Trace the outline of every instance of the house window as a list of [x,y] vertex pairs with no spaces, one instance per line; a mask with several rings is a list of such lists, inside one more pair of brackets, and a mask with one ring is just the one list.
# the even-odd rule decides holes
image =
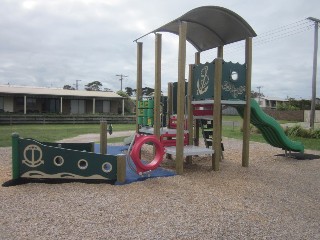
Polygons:
[[34,98],[27,98],[27,107],[30,108],[36,108],[36,99]]
[[14,100],[16,100],[16,105],[19,106],[24,106],[24,98],[22,97],[18,97]]
[[84,114],[85,112],[85,100],[71,100],[71,114]]
[[99,113],[109,113],[110,111],[110,101],[101,100],[97,100],[96,103],[96,112]]

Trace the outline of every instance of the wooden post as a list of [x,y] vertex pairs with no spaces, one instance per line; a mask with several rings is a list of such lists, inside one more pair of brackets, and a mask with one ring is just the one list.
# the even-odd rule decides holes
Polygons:
[[27,112],[27,97],[28,96],[24,95],[24,114],[28,113]]
[[242,166],[244,167],[248,167],[249,165],[249,152],[250,130],[250,115],[251,111],[250,107],[251,93],[251,85],[252,63],[252,38],[250,37],[246,39],[246,47],[245,51],[246,57],[245,55],[247,69],[246,70],[246,103],[244,108],[243,129],[243,139],[242,160]]
[[[199,121],[201,120],[196,120],[195,123],[195,129],[194,144],[195,146],[199,146],[199,130],[200,126]],[[200,52],[196,52],[195,55],[195,65],[200,64]]]
[[63,112],[63,97],[60,97],[60,114],[64,113]]
[[184,118],[185,120],[184,112],[185,90],[185,76],[186,54],[186,46],[187,22],[180,22],[179,27],[179,45],[178,68],[178,85],[177,108],[177,134],[176,139],[177,137],[176,146],[176,170],[177,174],[183,174],[183,169],[184,147]]
[[107,154],[106,147],[107,149],[107,122],[105,121],[100,121],[100,154]]
[[125,100],[126,99],[122,98],[122,116],[124,116],[124,108]]
[[161,61],[162,35],[160,34],[156,34],[155,37],[155,79],[154,100],[154,133],[160,140],[160,127],[161,123],[160,114],[160,109],[161,89]]
[[167,123],[167,127],[169,127],[170,116],[171,117],[173,113],[173,84],[174,83],[170,82],[168,84],[168,90],[167,107],[167,117],[166,121]]
[[217,50],[217,56],[218,58],[222,58],[223,60],[223,46],[219,46]]
[[[217,50],[217,58],[221,58],[223,61],[223,46],[219,46]],[[221,130],[220,130],[222,133],[222,107],[221,105],[220,114],[220,126]],[[223,157],[222,148],[221,151],[221,160]],[[221,145],[222,139],[222,135],[221,133],[220,145]]]
[[[192,92],[193,73],[193,69],[194,65],[193,64],[189,64],[189,70],[188,83],[187,104],[188,108],[187,112],[188,114],[188,118],[187,122],[189,135],[189,140],[188,144],[191,145],[193,145],[194,130],[193,129],[193,117]],[[192,163],[192,156],[188,156],[187,158],[186,156],[186,161],[188,164]]]
[[20,168],[19,151],[19,134],[17,133],[13,133],[12,136],[12,179],[16,179],[20,178]]
[[219,171],[220,167],[221,151],[222,151],[221,146],[221,96],[222,70],[222,58],[216,58],[215,61],[215,66],[214,87],[214,114],[213,112],[214,128],[213,143],[212,147],[214,151],[214,155],[212,165],[213,170],[215,171]]
[[95,114],[95,103],[96,101],[95,100],[97,99],[93,98],[93,102],[92,109],[93,107],[92,113]]
[[124,183],[126,179],[126,155],[124,154],[118,154],[117,157],[117,181],[121,183]]
[[139,100],[143,99],[142,98],[142,55],[143,43],[141,42],[137,42],[137,74],[136,93],[136,130],[137,134],[139,131],[138,116],[139,116],[138,105]]

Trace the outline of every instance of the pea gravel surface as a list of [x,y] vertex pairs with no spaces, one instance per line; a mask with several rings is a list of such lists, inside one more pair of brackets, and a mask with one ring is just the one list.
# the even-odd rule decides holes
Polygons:
[[[67,183],[58,184],[32,183],[8,187],[0,187],[0,239],[10,240],[27,239],[171,239],[320,239],[320,152],[307,150],[306,153],[313,156],[313,160],[298,160],[275,155],[283,154],[282,150],[263,143],[250,142],[250,165],[247,169],[241,166],[242,141],[231,139],[223,139],[225,147],[224,159],[220,164],[221,170],[217,172],[211,171],[211,156],[194,156],[192,163],[184,166],[184,175],[161,178],[155,178],[120,186],[107,184]],[[0,148],[0,182],[3,183],[11,179],[11,147]],[[174,169],[174,160],[165,159],[162,166]]]

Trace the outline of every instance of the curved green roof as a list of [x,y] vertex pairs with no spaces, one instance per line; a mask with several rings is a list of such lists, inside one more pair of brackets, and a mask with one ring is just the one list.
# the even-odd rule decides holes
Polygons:
[[187,30],[187,39],[199,52],[211,49],[216,47],[225,45],[245,39],[248,37],[255,37],[256,33],[244,19],[237,14],[225,8],[214,6],[205,6],[196,8],[186,13],[180,17],[162,26],[139,38],[137,40],[151,33],[162,32],[169,32],[179,35],[179,23],[183,21],[188,23]]

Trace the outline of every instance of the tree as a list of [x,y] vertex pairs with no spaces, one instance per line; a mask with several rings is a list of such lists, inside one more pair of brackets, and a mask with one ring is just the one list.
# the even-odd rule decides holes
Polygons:
[[[125,113],[132,113],[132,109],[133,109],[135,105],[134,101],[130,98],[126,92],[120,90],[120,91],[117,92],[117,94],[125,98],[124,101],[124,109]],[[122,111],[122,104],[120,104],[118,109],[118,113],[121,113]]]
[[256,92],[252,90],[251,93],[251,98],[265,97],[264,96],[264,94],[262,93]]
[[104,88],[104,90],[102,91],[107,92],[113,92],[112,89],[108,88]]
[[65,85],[64,84],[63,89],[70,90],[75,90],[75,88],[70,86],[71,85]]
[[100,87],[102,87],[102,83],[98,81],[94,81],[92,82],[91,82],[86,85],[85,86],[85,90],[90,91],[101,91]]
[[153,92],[154,94],[154,89],[153,88],[145,87],[143,88],[142,89],[142,95],[148,96],[152,95]]
[[131,87],[126,87],[125,89],[128,96],[132,96],[134,91]]

